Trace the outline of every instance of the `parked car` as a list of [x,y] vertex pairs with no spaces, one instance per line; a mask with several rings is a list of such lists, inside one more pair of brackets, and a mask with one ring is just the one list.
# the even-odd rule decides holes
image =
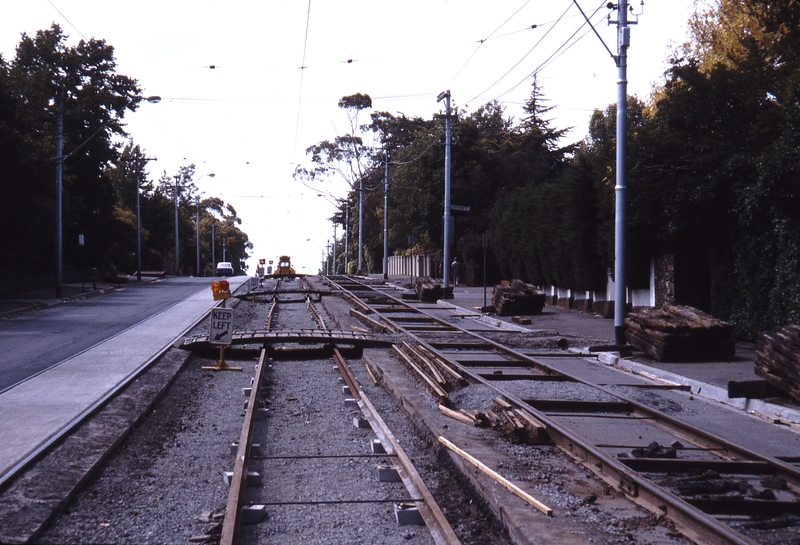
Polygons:
[[215,274],[218,276],[234,276],[234,271],[231,262],[219,262],[216,267]]

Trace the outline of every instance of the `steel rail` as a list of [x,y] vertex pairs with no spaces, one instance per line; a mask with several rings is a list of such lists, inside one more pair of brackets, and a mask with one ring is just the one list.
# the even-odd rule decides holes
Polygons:
[[[415,503],[436,545],[460,545],[460,541],[411,461],[361,387],[339,349],[334,346],[333,353],[333,358],[339,370],[353,397],[372,427],[377,436],[385,447],[387,455],[396,458],[400,465],[398,473],[407,490],[413,499],[405,502]],[[327,327],[311,300],[307,297],[306,306],[323,329]]]
[[257,366],[254,382],[251,389],[241,434],[240,436],[228,498],[220,541],[220,545],[234,545],[238,544],[242,518],[242,513],[241,509],[245,494],[247,469],[252,436],[258,408],[258,399],[266,365],[266,350],[262,350]]
[[277,297],[273,295],[271,302],[272,303],[270,308],[266,322],[266,329],[271,332],[274,320],[278,306],[278,302]]
[[314,319],[320,327],[322,329],[328,329],[328,328],[324,320],[312,302],[309,296],[306,296],[306,305],[309,311],[312,315]]
[[336,347],[334,353],[334,359],[351,393],[383,445],[388,454],[395,456],[400,464],[398,473],[410,495],[415,498],[422,498],[423,502],[417,502],[419,511],[435,542],[441,545],[456,545],[461,543],[443,513],[411,461],[382,418],[363,391],[344,358]]
[[[632,500],[657,514],[666,516],[678,524],[690,537],[703,543],[753,545],[755,542],[644,477],[614,457],[599,449],[579,435],[518,397],[504,390],[438,350],[424,339],[401,325],[394,323],[399,328],[433,353],[451,363],[472,380],[487,386],[513,403],[529,411],[546,425],[550,437],[560,448]],[[737,455],[767,462],[774,473],[788,480],[796,487],[800,481],[800,470],[775,458],[762,455],[710,433],[700,430],[618,393],[552,367],[527,355],[507,347],[476,333],[445,322],[467,336],[474,338],[499,351],[530,363],[531,367],[545,374],[561,376],[568,380],[585,384],[632,405],[636,411],[646,415],[674,433],[679,430],[687,440],[719,450],[727,451],[729,458]],[[381,291],[380,293],[412,311],[428,316],[432,321],[445,321]],[[392,323],[391,317],[381,316],[379,310],[372,309],[382,320]],[[361,283],[361,289],[370,287]],[[503,362],[498,361],[496,366],[502,366]]]

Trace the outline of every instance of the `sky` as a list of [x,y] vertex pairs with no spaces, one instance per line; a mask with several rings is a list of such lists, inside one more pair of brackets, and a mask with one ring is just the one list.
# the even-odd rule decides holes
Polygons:
[[[599,37],[590,30],[573,0],[290,0],[140,0],[132,3],[113,0],[3,0],[3,15],[0,19],[0,55],[11,61],[22,32],[31,35],[58,22],[73,46],[81,39],[103,39],[115,48],[118,72],[138,80],[145,96],[162,96],[160,104],[145,103],[124,117],[130,137],[150,156],[150,179],[176,174],[182,165],[196,165],[195,182],[205,195],[220,197],[235,208],[254,247],[248,266],[252,274],[259,258],[276,259],[278,255],[291,254],[298,272],[317,273],[326,246],[333,238],[333,204],[291,176],[298,165],[308,166],[307,147],[349,132],[348,116],[336,104],[341,97],[357,93],[370,94],[374,111],[429,119],[444,106],[435,99],[442,91],[451,90],[453,107],[470,112],[493,100],[501,101],[508,115],[519,120],[535,74],[549,106],[552,127],[570,130],[563,145],[585,137],[591,112],[616,102],[618,71],[605,45],[616,54],[616,26],[607,24],[606,15],[617,16],[600,1],[576,0],[594,23]],[[686,26],[694,0],[648,0],[643,6],[632,2],[634,12],[628,61],[628,93],[646,100],[653,86],[662,82],[671,48],[686,40]]]

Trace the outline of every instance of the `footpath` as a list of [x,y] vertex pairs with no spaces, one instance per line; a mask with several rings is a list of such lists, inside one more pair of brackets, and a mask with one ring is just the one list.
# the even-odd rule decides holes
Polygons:
[[[91,413],[132,377],[142,371],[146,366],[177,341],[216,305],[205,288],[183,301],[156,314],[146,320],[11,387],[0,394],[0,414],[15,416],[0,420],[0,482],[34,457],[40,451],[56,441],[83,415]],[[28,292],[15,298],[0,301],[0,317],[8,318],[16,314],[75,301],[85,297],[104,295],[115,288],[108,286],[85,292],[77,285],[64,286],[61,299],[47,291]],[[234,277],[230,279],[232,289],[236,289],[248,277]]]
[[[587,353],[589,361],[667,383],[673,383],[690,387],[693,395],[705,397],[776,423],[789,425],[800,431],[800,404],[788,397],[757,399],[728,397],[728,382],[760,380],[755,373],[755,346],[751,343],[737,343],[735,355],[730,360],[675,363],[661,363],[636,350],[630,353],[608,352],[588,353],[588,346],[576,346],[570,337],[594,339],[597,345],[614,343],[614,321],[598,314],[547,305],[542,314],[527,316],[532,322],[528,325],[520,325],[512,321],[512,317],[501,317],[488,313],[481,313],[480,309],[486,305],[491,305],[492,286],[486,288],[484,304],[484,287],[455,286],[453,290],[453,299],[441,300],[437,303],[442,306],[451,306],[480,315],[475,319],[511,330],[524,330],[548,332],[565,338],[570,350]],[[402,287],[410,284],[410,276],[391,276],[388,281]]]

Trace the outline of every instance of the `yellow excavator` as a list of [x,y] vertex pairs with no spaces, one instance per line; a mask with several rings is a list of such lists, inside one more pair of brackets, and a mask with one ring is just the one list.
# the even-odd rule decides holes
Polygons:
[[283,255],[278,258],[278,264],[274,272],[274,276],[278,277],[291,276],[296,276],[296,271],[291,265],[291,260],[290,256]]

